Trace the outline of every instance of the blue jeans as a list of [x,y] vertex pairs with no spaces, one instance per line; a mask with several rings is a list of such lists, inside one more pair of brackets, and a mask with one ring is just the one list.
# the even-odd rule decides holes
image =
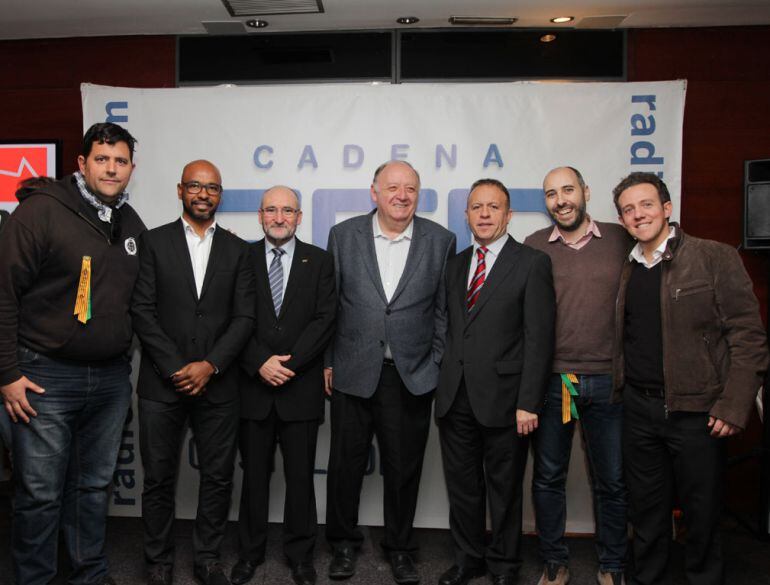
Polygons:
[[27,398],[38,414],[28,423],[13,424],[13,446],[15,489],[11,546],[16,583],[20,585],[49,584],[57,573],[57,538],[60,525],[72,564],[72,572],[68,580],[71,585],[98,584],[108,572],[104,546],[108,500],[123,428],[131,398],[130,363],[122,358],[92,365],[67,362],[49,358],[25,348],[19,348],[19,368],[25,376],[45,389],[45,394],[27,393]]
[[[621,571],[625,568],[627,550],[626,503],[626,489],[623,477],[621,438],[622,434],[622,407],[621,403],[611,404],[612,384],[611,375],[579,375],[578,395],[574,400],[579,414],[592,482],[596,531],[595,542],[601,571]],[[533,496],[541,557],[544,561],[567,565],[569,553],[564,538],[566,519],[566,482],[575,425],[575,420],[562,424],[562,385],[560,375],[554,374],[549,382],[545,405],[540,415],[539,427],[533,438],[534,453]]]

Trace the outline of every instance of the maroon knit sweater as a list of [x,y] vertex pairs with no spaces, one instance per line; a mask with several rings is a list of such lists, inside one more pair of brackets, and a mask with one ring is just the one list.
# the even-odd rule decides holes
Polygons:
[[527,237],[524,243],[549,255],[552,261],[554,285],[556,293],[557,309],[555,350],[553,371],[560,373],[570,372],[580,374],[611,374],[615,305],[621,270],[632,243],[624,228],[616,224],[596,222],[602,237],[594,237],[579,250],[574,250],[561,241],[548,242],[553,227],[540,230]]

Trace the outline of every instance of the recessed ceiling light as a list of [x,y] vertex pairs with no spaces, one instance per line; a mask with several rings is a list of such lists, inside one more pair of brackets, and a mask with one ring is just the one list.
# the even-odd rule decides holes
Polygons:
[[518,19],[514,17],[487,17],[465,16],[451,16],[449,19],[449,23],[453,25],[464,26],[495,26],[499,27],[504,26],[510,26],[516,23]]
[[252,19],[245,22],[246,26],[248,26],[252,28],[262,28],[267,27],[269,23],[267,21],[259,19]]
[[413,16],[404,16],[406,17],[401,17],[397,18],[396,22],[400,24],[407,25],[415,24],[415,23],[419,22],[420,18]]
[[556,39],[556,35],[552,34],[546,34],[540,37],[540,41],[544,43],[548,43],[553,41]]
[[576,19],[575,18],[574,16],[559,16],[561,17],[557,17],[550,19],[550,22],[558,24],[570,22],[571,22]]

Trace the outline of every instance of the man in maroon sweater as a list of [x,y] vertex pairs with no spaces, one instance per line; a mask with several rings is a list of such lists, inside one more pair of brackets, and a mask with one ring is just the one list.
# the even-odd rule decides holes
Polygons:
[[619,225],[593,221],[585,209],[591,192],[577,169],[561,166],[549,172],[544,179],[545,205],[555,224],[530,235],[524,243],[546,253],[551,257],[557,304],[555,351],[553,368],[539,427],[533,438],[534,458],[533,495],[540,552],[545,566],[538,585],[563,585],[569,581],[568,549],[564,539],[566,516],[566,481],[576,419],[580,421],[591,470],[596,518],[596,547],[599,559],[597,582],[601,585],[622,584],[626,553],[626,491],[622,476],[621,439],[622,406],[612,402],[612,343],[614,327],[613,311],[622,265],[630,245],[630,239]]

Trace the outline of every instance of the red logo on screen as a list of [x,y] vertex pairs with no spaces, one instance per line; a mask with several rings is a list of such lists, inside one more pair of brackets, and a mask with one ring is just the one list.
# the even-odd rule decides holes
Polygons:
[[54,174],[54,169],[48,169],[48,149],[44,147],[31,147],[16,147],[0,148],[0,202],[17,202],[15,195],[19,182],[34,176],[48,176]]

